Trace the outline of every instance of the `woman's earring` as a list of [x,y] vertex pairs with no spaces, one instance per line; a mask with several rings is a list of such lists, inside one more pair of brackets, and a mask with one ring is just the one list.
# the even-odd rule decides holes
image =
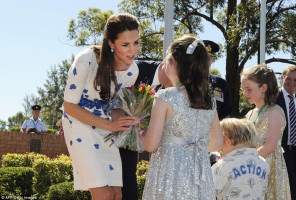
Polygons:
[[113,53],[114,51],[114,49],[112,47],[110,51]]

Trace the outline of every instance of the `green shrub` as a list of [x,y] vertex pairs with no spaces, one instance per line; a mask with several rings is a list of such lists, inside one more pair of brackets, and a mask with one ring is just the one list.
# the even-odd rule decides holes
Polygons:
[[33,170],[35,174],[33,178],[33,191],[37,196],[38,197],[47,193],[50,186],[59,183],[67,181],[73,181],[72,166],[72,162],[70,156],[61,155],[60,156],[52,160],[38,159],[33,163]]
[[32,167],[33,164],[36,159],[43,159],[48,160],[49,158],[45,155],[34,153],[19,154],[15,153],[9,153],[2,156],[2,166],[5,167]]
[[[73,185],[72,162],[70,157],[65,155],[61,155],[55,159],[51,159],[46,156],[41,154],[32,153],[20,154],[10,153],[3,156],[3,168],[0,168],[0,187],[1,195],[11,196],[22,195],[31,196],[32,194],[40,200],[45,199],[54,199],[56,200],[61,199],[65,200],[69,199],[86,200],[90,199],[90,193],[88,192],[73,191]],[[145,183],[147,170],[150,162],[144,160],[138,163],[136,175],[137,176],[138,192],[139,199],[141,199]]]
[[58,131],[59,130],[53,129],[47,129],[47,133],[50,134],[51,134],[55,135]]
[[138,199],[141,200],[142,198],[143,191],[144,189],[145,183],[147,172],[149,166],[149,162],[144,160],[140,161],[137,165],[137,169],[136,174],[137,178],[138,190]]
[[1,168],[0,169],[0,187],[1,195],[8,196],[21,196],[21,195],[25,196],[29,196],[33,195],[32,186],[32,179],[34,175],[32,168],[26,167],[9,167],[5,168],[3,167]]
[[21,128],[22,127],[11,127],[10,129],[9,127],[9,132],[20,132]]
[[62,183],[56,184],[51,186],[49,189],[45,199],[48,200],[90,200],[91,198],[90,192],[88,191],[75,191],[73,188],[73,182],[64,182]]

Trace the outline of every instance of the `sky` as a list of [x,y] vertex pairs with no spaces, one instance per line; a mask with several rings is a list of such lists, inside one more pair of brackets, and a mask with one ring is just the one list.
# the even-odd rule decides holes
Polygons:
[[[55,65],[61,64],[64,59],[70,59],[72,54],[75,55],[83,49],[73,46],[73,41],[67,40],[67,30],[70,19],[77,17],[79,11],[92,7],[99,8],[104,11],[108,10],[112,10],[116,13],[119,11],[117,6],[122,0],[53,0],[49,1],[35,0],[0,0],[0,99],[0,120],[7,121],[8,117],[15,115],[18,111],[24,111],[22,104],[25,96],[33,94],[37,95],[37,87],[42,87],[47,77],[47,72]],[[223,43],[223,37],[217,29],[209,23],[204,23],[205,27],[205,31],[199,34],[200,39],[209,39],[214,41]],[[225,57],[217,60],[212,66],[218,69],[225,78]],[[286,64],[274,63],[269,65],[277,72],[281,72]],[[246,68],[256,65],[257,61],[255,58],[245,64]],[[291,56],[279,55],[288,58]]]

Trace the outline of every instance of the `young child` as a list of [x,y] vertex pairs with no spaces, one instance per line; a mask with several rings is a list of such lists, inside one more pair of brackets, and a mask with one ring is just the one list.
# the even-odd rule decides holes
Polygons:
[[215,103],[211,95],[208,82],[209,72],[208,56],[202,41],[190,36],[183,36],[171,44],[168,50],[165,65],[165,72],[172,83],[173,87],[158,91],[155,97],[151,115],[150,123],[146,135],[143,139],[143,147],[148,151],[153,152],[150,162],[143,195],[143,200],[159,199],[214,200],[215,196],[211,171],[208,155],[208,151],[218,151],[222,148],[223,140],[222,132],[215,107]]
[[260,157],[255,147],[255,138],[256,130],[254,124],[248,120],[232,118],[226,118],[220,122],[224,135],[224,144],[222,148],[222,153],[223,157],[215,164],[212,167],[213,179],[216,192],[216,196],[218,200],[227,199],[251,199],[262,200],[265,198],[265,194],[267,190],[269,169],[269,166],[264,158]]
[[283,110],[279,105],[275,104],[278,93],[278,86],[276,77],[273,70],[265,64],[259,64],[244,70],[241,74],[241,85],[244,95],[250,104],[255,104],[255,108],[249,111],[245,117],[249,120],[254,123],[256,130],[256,147],[259,155],[265,158],[270,167],[270,173],[268,177],[268,186],[265,200],[275,199],[276,200],[281,199],[286,200],[290,200],[291,198],[288,174],[281,144],[282,137],[286,124],[285,114]]

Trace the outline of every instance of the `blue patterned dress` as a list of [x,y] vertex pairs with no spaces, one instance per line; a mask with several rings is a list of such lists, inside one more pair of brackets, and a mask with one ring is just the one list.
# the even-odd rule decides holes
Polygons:
[[[63,127],[65,139],[69,153],[72,159],[74,182],[74,190],[88,190],[89,188],[93,188],[107,186],[122,186],[122,169],[120,156],[118,148],[113,145],[109,147],[109,143],[104,143],[102,134],[110,133],[110,131],[102,129],[86,124],[71,116],[64,112],[63,121]],[[94,89],[93,83],[97,72],[98,66],[95,55],[91,47],[86,49],[77,55],[68,73],[68,81],[65,89],[64,100],[71,103],[76,104],[96,115],[106,119],[110,118],[106,110],[108,103],[103,102],[100,97],[99,92]],[[138,67],[134,62],[127,71],[117,71],[116,74],[119,87],[128,87],[133,85],[138,75]],[[112,83],[111,88],[114,93],[114,86]]]
[[215,193],[207,147],[209,140],[209,133],[215,114],[215,109],[205,110],[189,108],[189,104],[182,93],[174,87],[163,90],[160,90],[155,97],[163,100],[172,105],[172,113],[165,122],[164,129],[160,143],[156,152],[153,153],[149,164],[149,166],[142,200],[215,200]]

